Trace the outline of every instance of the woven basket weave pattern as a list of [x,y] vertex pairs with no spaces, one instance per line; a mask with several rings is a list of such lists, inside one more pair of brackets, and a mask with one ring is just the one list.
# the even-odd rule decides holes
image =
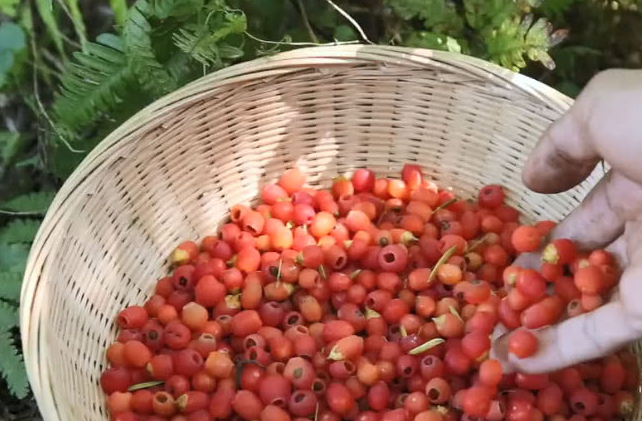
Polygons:
[[274,180],[287,168],[296,165],[310,174],[310,184],[328,186],[334,176],[367,166],[381,176],[395,176],[405,162],[416,162],[442,186],[451,186],[464,197],[472,197],[484,183],[501,183],[509,189],[509,202],[533,218],[558,220],[570,211],[587,192],[599,173],[572,192],[544,197],[525,190],[520,179],[521,164],[545,128],[570,105],[570,100],[538,83],[474,59],[452,54],[378,47],[351,46],[300,50],[230,68],[195,82],[148,107],[103,141],[65,184],[48,213],[34,245],[25,278],[21,310],[22,332],[30,379],[44,417],[50,421],[100,421],[108,419],[98,380],[106,362],[105,349],[115,336],[114,315],[127,304],[140,304],[149,296],[154,282],[167,273],[167,254],[178,242],[213,234],[232,204],[252,202],[262,184]]

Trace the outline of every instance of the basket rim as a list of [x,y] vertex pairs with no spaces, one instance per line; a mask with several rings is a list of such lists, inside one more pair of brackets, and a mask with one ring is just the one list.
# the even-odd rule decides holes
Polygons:
[[34,396],[46,419],[59,421],[60,417],[54,399],[49,371],[40,361],[43,356],[41,351],[46,343],[46,335],[40,322],[43,316],[43,297],[38,292],[43,267],[55,242],[49,239],[59,231],[58,222],[65,214],[65,206],[80,199],[73,194],[78,187],[89,180],[108,158],[118,154],[119,146],[134,140],[138,132],[148,129],[150,125],[162,126],[162,117],[179,108],[199,101],[213,90],[224,86],[294,73],[304,70],[377,63],[384,67],[389,65],[412,68],[441,69],[492,82],[496,85],[516,87],[542,103],[562,113],[572,105],[572,99],[539,81],[483,60],[458,53],[417,48],[356,44],[301,48],[237,64],[202,77],[157,100],[137,113],[108,135],[89,153],[65,182],[56,195],[44,218],[32,245],[24,274],[20,300],[20,329],[26,368]]

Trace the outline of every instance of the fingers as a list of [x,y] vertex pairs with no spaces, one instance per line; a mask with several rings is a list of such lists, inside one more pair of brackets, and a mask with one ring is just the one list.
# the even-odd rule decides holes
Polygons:
[[614,208],[613,203],[622,200],[626,191],[631,191],[630,181],[617,173],[610,171],[592,190],[579,206],[572,211],[551,233],[551,239],[566,238],[573,240],[581,249],[594,249],[604,247],[623,234],[625,221],[620,215],[618,209]]
[[592,171],[600,160],[596,150],[586,141],[585,132],[585,126],[582,116],[578,111],[578,105],[575,105],[568,113],[554,123],[548,128],[528,159],[523,170],[522,177],[526,186],[539,193],[557,193],[568,190],[583,181]]
[[599,308],[592,312],[569,319],[555,326],[544,328],[533,332],[539,340],[539,349],[532,357],[521,359],[507,352],[509,333],[493,343],[493,349],[491,354],[501,362],[505,372],[520,372],[529,374],[546,373],[585,361],[596,359],[616,350],[637,339],[640,332],[629,321],[626,309],[621,302],[613,302]]
[[[622,217],[622,211],[612,203],[630,203],[634,201],[639,201],[642,210],[642,191],[629,180],[618,173],[609,172],[593,189],[580,205],[571,212],[550,234],[548,241],[560,238],[567,238],[573,240],[581,249],[595,249],[604,247],[619,237],[624,230],[625,221]],[[522,254],[515,260],[514,264],[524,268],[539,269],[541,265],[540,259],[541,255],[540,251]],[[636,190],[641,197],[636,198]],[[612,247],[620,247],[619,243]],[[547,244],[543,242],[542,247]]]
[[567,190],[586,178],[601,158],[633,180],[642,183],[642,167],[639,163],[639,157],[642,152],[642,144],[639,140],[639,125],[642,112],[642,70],[633,70],[614,69],[602,72],[595,76],[579,96],[572,108],[561,118],[549,127],[532,153],[524,168],[522,176],[525,184],[534,191],[545,193],[554,193]]

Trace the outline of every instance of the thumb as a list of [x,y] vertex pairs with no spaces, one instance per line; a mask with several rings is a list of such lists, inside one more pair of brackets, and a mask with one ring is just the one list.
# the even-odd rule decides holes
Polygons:
[[586,139],[582,110],[581,97],[567,114],[549,126],[527,161],[523,170],[522,178],[526,186],[539,193],[558,193],[574,187],[590,175],[600,159],[597,153]]

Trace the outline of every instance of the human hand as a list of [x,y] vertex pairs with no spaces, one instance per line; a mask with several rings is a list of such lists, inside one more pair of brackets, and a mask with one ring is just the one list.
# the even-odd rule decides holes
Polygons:
[[[566,115],[550,126],[532,153],[523,170],[523,180],[527,187],[537,192],[549,194],[565,191],[575,186],[585,179],[603,158],[612,168],[575,210],[552,231],[550,239],[567,238],[574,240],[580,248],[593,249],[606,247],[616,258],[623,271],[618,292],[614,294],[610,302],[593,311],[564,321],[556,325],[534,331],[539,340],[539,350],[532,357],[520,359],[508,352],[509,334],[503,334],[493,342],[491,355],[502,363],[505,372],[543,373],[604,356],[642,337],[642,70],[610,70],[598,74],[588,85]],[[539,252],[521,255],[514,264],[521,267],[540,268]]]

